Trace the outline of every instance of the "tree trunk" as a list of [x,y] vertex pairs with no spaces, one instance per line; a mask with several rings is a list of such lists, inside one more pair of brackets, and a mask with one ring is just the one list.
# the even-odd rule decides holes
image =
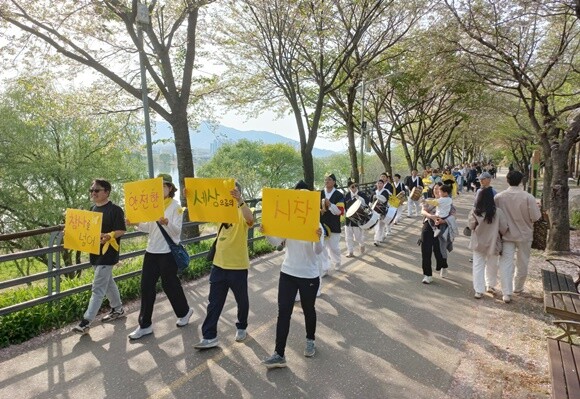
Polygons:
[[303,166],[304,176],[306,184],[310,187],[314,189],[314,166],[312,154],[312,151],[306,148],[301,146],[301,151]]
[[567,252],[570,251],[569,207],[568,164],[568,156],[569,149],[564,147],[560,147],[552,150],[551,165],[551,177],[549,191],[544,188],[544,197],[549,198],[550,232],[547,247],[549,251]]
[[[180,203],[185,207],[186,205],[184,177],[194,177],[194,168],[190,140],[187,113],[183,112],[170,121],[174,135],[177,160],[177,165],[179,177],[179,183]],[[199,226],[192,226],[189,228],[183,229],[182,236],[186,238],[190,238],[199,236]],[[189,221],[189,216],[186,210],[183,221]]]

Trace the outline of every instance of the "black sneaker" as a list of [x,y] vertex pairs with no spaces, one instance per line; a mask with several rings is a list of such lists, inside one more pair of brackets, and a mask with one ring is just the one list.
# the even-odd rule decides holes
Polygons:
[[73,332],[74,331],[83,335],[88,333],[90,328],[90,321],[86,320],[87,319],[82,319],[82,320],[78,325],[73,328]]
[[103,317],[102,320],[104,322],[111,321],[125,316],[125,314],[124,310],[121,306],[118,310],[112,309],[111,310],[108,314]]

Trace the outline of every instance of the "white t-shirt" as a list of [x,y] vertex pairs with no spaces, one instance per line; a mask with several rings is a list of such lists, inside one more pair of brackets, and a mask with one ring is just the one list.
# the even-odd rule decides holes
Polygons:
[[[301,278],[315,278],[320,276],[320,269],[321,255],[323,248],[323,242],[324,238],[322,234],[318,242],[312,242],[290,239],[285,240],[285,257],[281,267],[282,272],[289,275]],[[276,237],[267,237],[268,241],[273,245],[280,245],[284,240]]]

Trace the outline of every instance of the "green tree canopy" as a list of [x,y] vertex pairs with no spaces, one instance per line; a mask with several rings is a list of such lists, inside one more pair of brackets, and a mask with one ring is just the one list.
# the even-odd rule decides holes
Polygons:
[[57,91],[46,77],[19,79],[0,98],[0,233],[8,233],[63,223],[65,208],[87,209],[90,205],[88,189],[93,178],[105,178],[113,183],[113,199],[120,200],[121,188],[118,183],[143,177],[139,172],[145,170],[142,158],[133,151],[140,146],[139,138],[142,134],[130,122],[125,115],[118,114],[106,115],[94,115],[89,107],[82,105],[82,99],[87,97],[87,93]]
[[263,187],[280,188],[288,188],[293,187],[303,174],[300,154],[291,146],[287,144],[257,144],[244,139],[236,143],[222,145],[211,160],[198,169],[198,177],[232,177],[238,180],[243,187],[245,197],[254,198],[259,196]]

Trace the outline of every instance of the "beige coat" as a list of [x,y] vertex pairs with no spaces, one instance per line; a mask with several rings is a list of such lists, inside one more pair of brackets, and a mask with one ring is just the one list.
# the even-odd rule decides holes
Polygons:
[[508,231],[508,226],[507,219],[501,209],[496,208],[496,213],[491,224],[484,220],[484,217],[475,215],[473,208],[468,217],[468,225],[472,232],[469,245],[472,250],[489,255],[499,255],[502,249],[502,241],[501,237],[505,235]]
[[494,198],[496,206],[502,209],[507,219],[509,230],[507,234],[502,238],[506,241],[517,242],[531,242],[533,237],[533,223],[541,218],[541,213],[534,197],[530,194],[524,191],[521,186],[512,186],[497,194]]

